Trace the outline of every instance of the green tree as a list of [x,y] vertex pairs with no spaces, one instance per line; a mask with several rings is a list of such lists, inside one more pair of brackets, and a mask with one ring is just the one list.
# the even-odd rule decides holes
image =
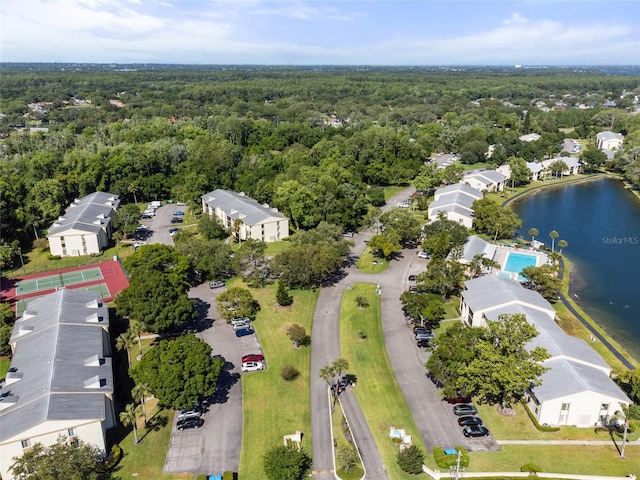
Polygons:
[[634,403],[640,403],[640,370],[625,370],[617,377],[616,381],[620,386],[625,393],[631,398]]
[[173,340],[162,340],[144,355],[139,363],[131,371],[131,375],[136,384],[145,384],[162,405],[179,409],[191,406],[200,399],[208,397],[214,393],[217,380],[224,364],[224,359],[217,357],[212,357],[210,346],[193,335],[185,335]]
[[553,230],[549,233],[549,236],[552,240],[552,252],[555,252],[555,239],[558,238],[559,235],[557,231]]
[[15,316],[9,303],[0,303],[0,356],[10,355],[11,351],[9,341],[12,333],[15,320]]
[[495,239],[500,238],[512,238],[515,229],[520,228],[521,224],[521,220],[516,213],[506,207],[502,207],[496,202],[488,198],[484,198],[473,202],[474,217],[473,224],[475,229],[479,232],[494,236]]
[[568,246],[568,242],[564,240],[560,239],[562,240],[559,240],[558,245],[560,248],[559,254],[561,255],[564,248],[565,248]]
[[295,447],[283,446],[278,446],[270,448],[263,458],[263,466],[266,478],[270,480],[302,480],[307,474],[311,467],[312,463],[311,457],[303,450],[299,450]]
[[235,318],[249,318],[253,321],[260,310],[260,306],[259,302],[255,300],[248,289],[237,287],[233,287],[220,294],[216,299],[218,311],[223,319],[229,322]]
[[123,263],[125,268],[130,275],[131,281],[135,281],[139,277],[146,277],[155,273],[161,273],[168,277],[176,287],[178,287],[186,293],[189,287],[187,280],[191,272],[191,263],[188,257],[181,254],[170,246],[162,244],[153,244],[140,247],[130,256],[124,259]]
[[137,434],[137,416],[139,412],[139,408],[133,403],[126,404],[125,411],[120,412],[119,416],[120,420],[125,427],[132,426],[133,431],[134,435],[134,445],[137,445],[139,442]]
[[399,253],[402,248],[400,241],[401,238],[399,233],[395,230],[387,230],[375,235],[369,240],[368,245],[374,255],[380,258],[390,259]]
[[276,295],[276,299],[277,303],[281,306],[289,306],[293,303],[294,299],[292,295],[288,291],[285,285],[282,281],[279,281],[277,290]]
[[272,262],[272,270],[288,287],[306,289],[317,287],[327,280],[342,264],[343,258],[340,253],[340,247],[306,244],[304,245],[294,246],[278,254]]
[[182,325],[195,317],[195,310],[192,302],[188,297],[183,284],[175,285],[174,277],[151,270],[145,275],[137,275],[131,278],[129,287],[119,293],[115,300],[118,314],[124,317],[141,322],[146,330],[157,333]]
[[421,228],[420,224],[410,209],[396,207],[389,210],[380,216],[380,220],[386,230],[395,230],[399,235],[400,239],[400,243],[405,244],[411,241],[415,241],[419,236]]
[[289,338],[294,344],[297,347],[304,345],[308,345],[310,341],[310,337],[306,333],[305,329],[300,325],[295,323],[290,325],[287,329],[287,334]]
[[429,263],[426,271],[418,276],[419,290],[438,295],[445,299],[457,294],[461,289],[464,276],[463,268],[459,262],[455,260],[449,260],[438,258],[433,258]]
[[512,188],[516,187],[529,182],[530,172],[524,159],[519,157],[513,157],[509,159],[510,173],[510,177]]
[[131,238],[139,225],[140,213],[137,205],[132,204],[128,204],[119,207],[116,212],[113,222],[114,229],[119,232],[123,238]]
[[535,237],[539,234],[539,230],[537,228],[533,227],[529,229],[528,233],[531,237],[531,243],[533,244],[535,240]]
[[238,267],[238,272],[248,281],[250,285],[261,286],[268,273],[268,262],[265,256],[267,245],[265,242],[249,238],[237,249],[235,260]]
[[60,436],[54,444],[45,447],[40,443],[33,445],[30,449],[26,450],[22,456],[13,458],[14,462],[9,468],[15,480],[109,480],[113,478],[110,472],[104,470],[100,464],[102,457],[98,449],[94,446],[81,441],[76,444],[69,443],[68,438]]
[[146,398],[152,395],[151,389],[147,384],[141,383],[134,386],[131,392],[134,401],[139,402],[142,408],[145,426],[147,423]]
[[556,302],[559,296],[562,282],[558,277],[558,271],[557,266],[546,264],[539,267],[532,266],[524,268],[521,272],[521,274],[529,283],[529,288],[537,292],[550,302]]
[[130,350],[133,346],[135,341],[133,336],[129,330],[127,330],[118,336],[116,340],[116,349],[119,351],[125,350],[127,354],[128,365],[131,365],[130,354]]
[[12,267],[15,265],[18,258],[21,253],[20,245],[18,240],[14,240],[10,242],[8,242],[3,239],[0,242],[0,269],[4,269],[8,267]]
[[204,238],[209,240],[214,239],[223,239],[229,236],[227,232],[220,222],[217,217],[204,214],[199,217],[198,222],[198,231]]
[[591,146],[583,150],[580,156],[580,160],[581,160],[587,172],[592,172],[597,170],[604,165],[607,161],[607,155],[602,151]]
[[410,474],[418,474],[423,472],[424,454],[416,445],[411,445],[399,451],[397,455],[397,460],[398,464],[403,471]]
[[633,404],[629,405],[620,404],[620,410],[615,412],[613,420],[615,422],[622,421],[623,433],[622,446],[620,450],[620,458],[625,458],[625,451],[627,440],[627,436],[629,429],[630,420],[640,420],[640,405]]
[[460,249],[467,240],[469,233],[468,229],[464,226],[454,221],[447,218],[444,212],[440,212],[437,219],[424,226],[423,232],[426,237],[422,244],[422,249],[432,254],[432,258],[446,258],[452,250]]
[[549,369],[540,364],[550,356],[544,348],[538,347],[527,349],[526,345],[539,334],[534,326],[529,323],[522,313],[512,315],[500,315],[499,320],[490,323],[488,327],[481,330],[481,336],[474,349],[474,356],[471,361],[459,367],[457,386],[473,396],[479,397],[480,401],[492,404],[499,404],[503,407],[509,407],[523,396],[528,388],[541,384],[541,375]]
[[355,468],[362,464],[358,453],[356,449],[353,445],[339,447],[336,454],[336,461],[340,470],[344,470],[348,474]]

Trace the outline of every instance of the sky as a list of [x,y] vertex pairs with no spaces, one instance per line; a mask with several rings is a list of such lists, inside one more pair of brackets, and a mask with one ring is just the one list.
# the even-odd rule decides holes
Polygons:
[[0,0],[0,62],[139,63],[270,65],[640,65],[640,0],[530,0],[526,1],[508,0],[376,0],[267,0]]

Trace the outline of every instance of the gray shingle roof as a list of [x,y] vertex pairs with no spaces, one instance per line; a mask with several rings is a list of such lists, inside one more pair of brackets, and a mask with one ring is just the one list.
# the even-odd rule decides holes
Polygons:
[[498,306],[505,306],[511,303],[516,303],[520,302],[537,309],[547,311],[554,315],[554,311],[550,304],[541,296],[537,293],[522,287],[521,283],[502,278],[496,275],[487,275],[464,282],[467,289],[461,293],[464,299],[473,312],[480,311]]
[[476,199],[469,196],[464,193],[460,192],[453,192],[440,195],[438,199],[433,201],[429,206],[430,209],[448,205],[457,205],[471,210],[473,203]]
[[221,209],[230,217],[235,219],[238,218],[248,225],[256,225],[270,219],[286,219],[286,217],[273,208],[260,204],[255,200],[243,194],[219,189],[218,189],[202,196],[203,201],[212,207]]
[[438,189],[435,193],[436,197],[437,196],[449,194],[455,192],[461,192],[476,199],[483,199],[483,193],[470,186],[463,183],[457,183],[450,185]]
[[542,375],[542,385],[534,387],[533,391],[537,399],[542,402],[565,397],[569,395],[593,392],[609,396],[622,403],[629,404],[630,400],[622,391],[609,377],[606,373],[599,369],[563,358],[552,358],[543,364],[551,369]]
[[485,257],[491,259],[495,256],[496,246],[475,235],[471,235],[464,244],[462,257],[466,262],[471,262],[476,255],[481,254]]
[[115,211],[118,207],[120,202],[116,195],[103,192],[95,192],[80,199],[76,199],[66,210],[64,214],[49,228],[49,235],[55,235],[72,229],[94,233],[105,228],[110,223]]
[[108,335],[108,311],[106,305],[101,304],[99,294],[82,290],[61,290],[32,301],[24,315],[16,321],[11,339],[15,346],[10,373],[0,389],[0,442],[12,438],[44,421],[57,419],[92,420],[105,418],[105,394],[113,394],[113,378]]
[[527,167],[531,173],[536,173],[540,172],[545,169],[544,168],[540,163],[534,162],[526,162]]
[[463,181],[468,178],[477,178],[482,180],[486,183],[494,183],[498,184],[506,180],[506,176],[502,175],[501,173],[494,170],[483,170],[479,172],[475,172],[468,174],[463,177]]

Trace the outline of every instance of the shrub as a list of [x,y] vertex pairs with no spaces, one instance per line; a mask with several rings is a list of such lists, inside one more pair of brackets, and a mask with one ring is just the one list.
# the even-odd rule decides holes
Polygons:
[[523,399],[521,402],[530,419],[534,425],[539,431],[546,432],[557,432],[561,429],[558,427],[544,426],[540,424]]
[[56,260],[60,260],[62,257],[58,255],[51,255],[51,254],[47,256],[48,260],[52,261]]
[[201,474],[196,477],[196,480],[207,480],[208,476],[209,475],[203,474]]
[[358,307],[361,308],[365,308],[369,306],[369,303],[366,297],[361,296],[357,296],[355,300]]
[[298,449],[285,446],[276,446],[267,451],[263,458],[263,466],[266,478],[269,480],[280,480],[284,479],[293,480],[301,480],[306,476],[312,465],[311,457],[303,450],[296,450]]
[[367,335],[365,331],[364,330],[360,330],[358,333],[360,340],[365,340],[367,337]]
[[310,337],[306,333],[305,328],[298,324],[291,324],[287,330],[287,334],[289,338],[296,346],[301,346],[310,344]]
[[416,445],[412,445],[400,451],[397,456],[397,463],[404,472],[412,474],[417,474],[423,472],[424,454]]
[[225,471],[223,474],[223,479],[221,480],[234,480],[234,473],[231,471]]
[[118,464],[122,458],[123,452],[122,448],[118,444],[114,444],[111,449],[111,451],[102,467],[106,471],[110,471],[114,469]]
[[34,249],[45,250],[49,248],[49,244],[47,239],[42,237],[37,239],[32,242],[32,245]]
[[338,463],[339,469],[343,470],[347,473],[349,473],[355,468],[361,465],[360,458],[357,451],[355,447],[351,445],[348,446],[340,447],[336,454],[336,462]]
[[282,378],[286,381],[292,381],[296,379],[300,374],[300,372],[293,366],[289,364],[285,364],[282,368],[281,370],[281,374]]
[[288,306],[292,304],[294,299],[289,293],[286,287],[282,281],[278,282],[278,287],[276,295],[276,300],[279,305],[284,306]]
[[521,466],[520,471],[523,472],[536,473],[541,472],[541,468],[536,465],[531,463],[528,463]]

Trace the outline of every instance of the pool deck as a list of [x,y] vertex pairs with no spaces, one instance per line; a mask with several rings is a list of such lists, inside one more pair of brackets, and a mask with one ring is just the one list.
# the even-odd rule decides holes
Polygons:
[[501,267],[492,269],[492,274],[508,274],[510,279],[514,280],[518,280],[518,274],[513,272],[509,272],[504,269],[506,265],[509,253],[516,253],[528,255],[536,257],[536,267],[540,267],[548,262],[548,256],[543,252],[528,248],[523,248],[501,245],[497,245],[495,254],[493,260],[497,262]]

